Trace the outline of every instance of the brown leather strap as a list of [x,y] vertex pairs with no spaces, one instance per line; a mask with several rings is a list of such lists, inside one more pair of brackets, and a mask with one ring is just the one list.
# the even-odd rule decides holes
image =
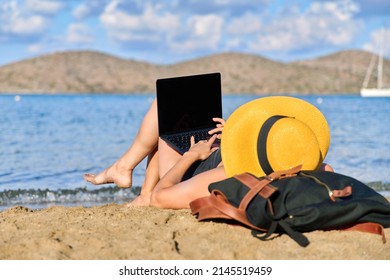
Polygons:
[[191,211],[192,215],[194,215],[198,214],[200,210],[204,207],[205,207],[209,205],[208,200],[209,200],[209,196],[205,196],[194,200],[190,202],[189,206],[190,206]]
[[199,212],[198,216],[198,220],[203,221],[201,220],[220,219],[229,220],[233,220],[231,217],[226,215],[217,209],[213,206],[205,206],[207,207],[203,207],[201,211]]
[[261,231],[266,231],[268,230],[258,227],[254,226],[247,218],[246,213],[244,210],[236,208],[230,204],[224,194],[218,190],[213,190],[210,195],[210,203],[219,210],[219,211],[235,220],[253,229],[255,229]]
[[[297,173],[301,171],[302,165],[297,166],[287,170],[279,171],[274,172],[264,177],[264,179],[269,179],[267,180],[271,181],[282,178],[287,177],[295,176]],[[256,177],[246,172],[247,173],[242,173],[234,176],[235,178],[239,180],[243,183],[250,188],[252,188],[257,185],[257,184],[260,180]]]
[[344,230],[352,230],[371,233],[377,234],[382,236],[382,239],[383,243],[386,243],[386,239],[384,230],[383,226],[377,223],[367,222],[365,223],[361,223],[347,226],[341,227],[340,227],[337,229]]
[[252,190],[256,187],[258,189],[257,194],[261,196],[265,199],[268,199],[272,193],[276,190],[274,187],[269,187],[267,186],[270,181],[271,180],[267,178],[261,179],[261,180],[248,173],[241,173],[243,174],[235,175],[234,177]]
[[345,187],[341,190],[334,190],[332,191],[333,195],[333,197],[346,197],[351,195],[352,193],[352,188],[351,186],[347,186]]
[[192,212],[192,215],[197,215],[197,219],[201,221],[203,220],[220,218],[225,219],[232,219],[232,218],[224,214],[220,211],[214,207],[214,205],[210,203],[210,197],[208,196],[206,197],[198,198],[190,203],[190,207]]
[[242,200],[238,208],[244,210],[244,212],[247,208],[249,204],[258,194],[262,196],[264,199],[268,199],[277,189],[270,185],[269,184],[270,180],[268,179],[262,179],[261,181],[257,181],[257,184],[251,188]]
[[[302,166],[298,164],[298,166],[292,168],[288,170],[274,172],[260,180],[248,173],[244,173],[234,176],[238,180],[250,188],[250,190],[245,196],[242,200],[239,206],[239,209],[246,210],[249,204],[254,198],[256,195],[260,195],[265,199],[269,199],[269,197],[278,189],[268,184],[272,181],[281,178],[294,176],[300,171]],[[270,210],[273,211],[272,207],[270,207]]]
[[248,187],[251,188],[252,188],[258,184],[260,180],[258,178],[251,174],[246,172],[247,173],[242,173],[234,176],[234,178],[238,180]]
[[228,201],[226,197],[221,191],[217,190],[213,190],[211,193],[210,198],[210,203],[223,213],[239,221],[243,221],[248,222],[246,216],[245,212],[231,205]]
[[197,219],[201,221],[203,220],[219,218],[230,220],[234,220],[239,222],[244,225],[256,230],[266,232],[266,230],[253,225],[247,220],[245,212],[240,210],[229,204],[229,203],[223,193],[217,190],[213,190],[209,196],[200,198],[195,200],[190,203],[190,207],[193,215],[198,215]]
[[272,173],[267,176],[265,176],[272,180],[271,181],[282,178],[296,176],[297,173],[301,171],[302,165],[298,165],[290,169],[281,171],[276,171]]

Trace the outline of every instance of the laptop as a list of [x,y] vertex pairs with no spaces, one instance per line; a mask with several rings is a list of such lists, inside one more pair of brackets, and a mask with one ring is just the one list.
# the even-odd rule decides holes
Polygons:
[[156,84],[157,107],[158,113],[158,124],[159,136],[169,144],[174,149],[181,154],[185,153],[190,148],[190,138],[192,134],[195,138],[195,142],[210,138],[208,131],[216,127],[216,123],[211,118],[218,117],[222,118],[222,106],[221,77],[221,73],[207,73],[205,74],[157,79]]

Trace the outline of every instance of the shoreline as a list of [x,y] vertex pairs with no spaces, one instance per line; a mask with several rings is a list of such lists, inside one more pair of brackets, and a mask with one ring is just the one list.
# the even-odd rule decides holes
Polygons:
[[[262,241],[252,236],[250,229],[216,222],[198,222],[189,210],[170,210],[151,207],[136,207],[126,208],[119,204],[106,204],[100,206],[84,207],[78,206],[74,207],[54,206],[45,209],[35,210],[20,206],[10,208],[0,213],[0,259],[5,260],[168,260],[247,260],[251,259],[284,260],[390,260],[390,241],[383,244],[380,236],[375,234],[350,231],[319,231],[304,233],[310,242],[308,247],[302,248],[286,235],[273,235],[272,240]],[[390,227],[385,232],[386,238],[390,239]]]
[[[26,207],[35,210],[41,210],[53,206],[59,206],[72,207],[77,206],[90,207],[113,203],[125,203],[134,199],[139,193],[142,187],[135,186],[130,189],[122,189],[118,188],[114,185],[110,186],[93,189],[84,188],[68,189],[54,189],[52,190],[47,188],[43,189],[18,189],[14,190],[10,189],[3,189],[0,193],[0,212],[5,211],[10,208],[20,206]],[[371,183],[366,184],[372,188],[390,201],[390,183],[375,182]]]

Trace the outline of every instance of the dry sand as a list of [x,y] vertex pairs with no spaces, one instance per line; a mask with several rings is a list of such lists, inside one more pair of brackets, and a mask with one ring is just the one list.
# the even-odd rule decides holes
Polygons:
[[318,231],[305,234],[311,242],[308,247],[302,248],[286,235],[278,236],[268,241],[261,241],[251,236],[250,230],[242,227],[212,222],[199,222],[191,215],[190,210],[163,210],[151,207],[141,207],[125,208],[117,203],[87,208],[83,207],[64,207],[58,206],[33,211],[24,207],[13,207],[0,213],[0,259],[55,260],[65,259],[78,260],[118,260],[122,259],[145,260],[163,259],[168,260],[217,260],[252,259],[285,260],[290,259],[305,260],[309,259],[316,260],[390,260],[390,228],[386,229],[385,233],[389,241],[383,245],[380,235],[348,231]]

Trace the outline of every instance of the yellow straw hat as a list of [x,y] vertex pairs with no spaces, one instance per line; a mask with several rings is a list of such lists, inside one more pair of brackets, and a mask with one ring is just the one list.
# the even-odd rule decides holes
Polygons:
[[301,164],[303,170],[315,170],[321,165],[327,153],[330,142],[330,132],[327,121],[323,115],[316,107],[301,99],[284,96],[272,96],[257,99],[249,102],[237,108],[227,120],[222,133],[221,146],[222,161],[227,175],[231,176],[245,172],[249,172],[257,176],[264,176],[275,171],[286,170]]

